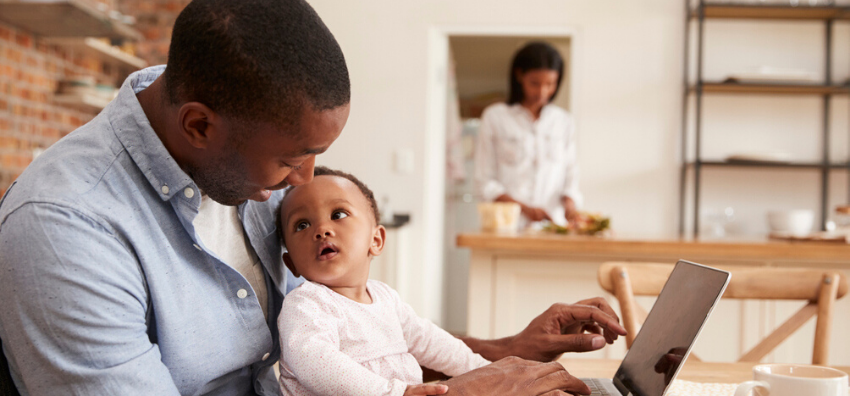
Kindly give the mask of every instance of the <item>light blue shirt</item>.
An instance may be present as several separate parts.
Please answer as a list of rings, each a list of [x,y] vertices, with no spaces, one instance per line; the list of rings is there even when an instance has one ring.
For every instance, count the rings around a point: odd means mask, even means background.
[[[275,225],[275,207],[283,195],[278,190],[266,204],[250,201],[239,206],[239,216],[248,238],[266,270],[269,316],[266,320],[249,282],[205,247],[191,223],[198,212],[201,196],[197,186],[173,159],[151,127],[135,95],[148,86],[165,70],[163,65],[136,72],[125,81],[117,98],[93,120],[50,147],[23,172],[0,203],[0,338],[18,387],[23,395],[279,395],[279,390],[272,368],[280,354],[276,322],[284,294],[302,282],[284,268]]]

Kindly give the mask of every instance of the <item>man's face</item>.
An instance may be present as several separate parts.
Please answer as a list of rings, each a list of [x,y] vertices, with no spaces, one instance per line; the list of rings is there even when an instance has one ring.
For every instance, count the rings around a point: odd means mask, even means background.
[[[216,202],[227,205],[237,205],[247,200],[264,201],[270,198],[271,192],[288,186],[309,183],[312,179],[315,156],[327,150],[340,134],[347,120],[350,108],[348,104],[330,110],[320,111],[304,110],[296,130],[287,130],[271,124],[261,124],[253,130],[237,130],[239,126],[231,126],[225,135],[229,137],[211,149],[204,162],[188,172],[200,189]]]
[[[284,256],[285,263],[297,273],[309,280],[331,287],[348,287],[365,284],[369,273],[370,256],[380,254],[383,244],[383,227],[377,224],[369,201],[354,183],[344,177],[324,175],[315,178],[311,183],[295,188],[287,194],[282,203],[281,224],[288,251]]]

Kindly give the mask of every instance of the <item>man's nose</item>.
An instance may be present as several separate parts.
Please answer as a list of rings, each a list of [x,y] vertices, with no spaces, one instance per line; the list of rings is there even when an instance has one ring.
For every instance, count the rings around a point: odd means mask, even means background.
[[[288,184],[294,186],[306,184],[312,181],[315,164],[315,157],[311,157],[303,163],[300,168],[289,173],[285,180]]]

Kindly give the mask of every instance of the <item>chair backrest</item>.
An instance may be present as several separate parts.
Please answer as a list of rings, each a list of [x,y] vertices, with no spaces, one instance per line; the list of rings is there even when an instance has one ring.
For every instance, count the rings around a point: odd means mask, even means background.
[[[812,269],[753,267],[720,267],[733,275],[722,298],[772,300],[808,300],[806,305],[750,350],[740,357],[740,362],[758,362],[813,317],[817,316],[812,364],[827,364],[833,309],[836,300],[847,293],[848,286],[847,279],[835,271]],[[657,296],[661,291],[674,266],[669,264],[646,263],[608,262],[602,264],[598,272],[598,280],[601,287],[616,297],[620,305],[623,323],[628,332],[627,347],[631,346],[642,322],[647,314],[635,301],[634,296]]]

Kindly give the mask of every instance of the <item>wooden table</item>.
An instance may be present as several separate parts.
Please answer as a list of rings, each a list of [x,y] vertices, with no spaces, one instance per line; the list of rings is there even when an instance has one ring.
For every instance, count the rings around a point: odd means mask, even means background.
[[[624,237],[608,238],[568,236],[545,234],[504,235],[480,233],[468,233],[457,236],[457,246],[472,250],[469,271],[467,311],[467,335],[482,338],[498,338],[515,334],[520,331],[535,317],[555,302],[575,302],[589,297],[604,296],[620,311],[613,298],[598,286],[597,271],[601,263],[608,261],[660,262],[673,264],[680,258],[708,265],[737,266],[811,267],[837,270],[850,278],[850,245],[841,243],[756,240],[701,241],[672,238],[645,239]],[[703,358],[714,361],[734,361],[784,319],[800,307],[792,302],[722,301],[714,313],[696,346],[696,353]],[[841,337],[842,329],[850,328],[850,298],[844,298],[836,303],[830,364],[850,366],[850,337]],[[811,361],[813,330],[805,329],[782,345],[767,361],[802,362]],[[609,348],[581,356],[585,358],[619,359],[625,354],[625,346],[616,344]],[[646,309],[650,308],[653,300],[638,300]]]
[[[677,379],[703,383],[740,383],[752,379],[752,367],[757,363],[726,363],[700,362],[688,360],[678,375]],[[612,378],[620,364],[620,360],[606,359],[581,359],[563,358],[559,361],[574,377],[587,378]],[[833,366],[835,368],[850,373],[850,367]]]

